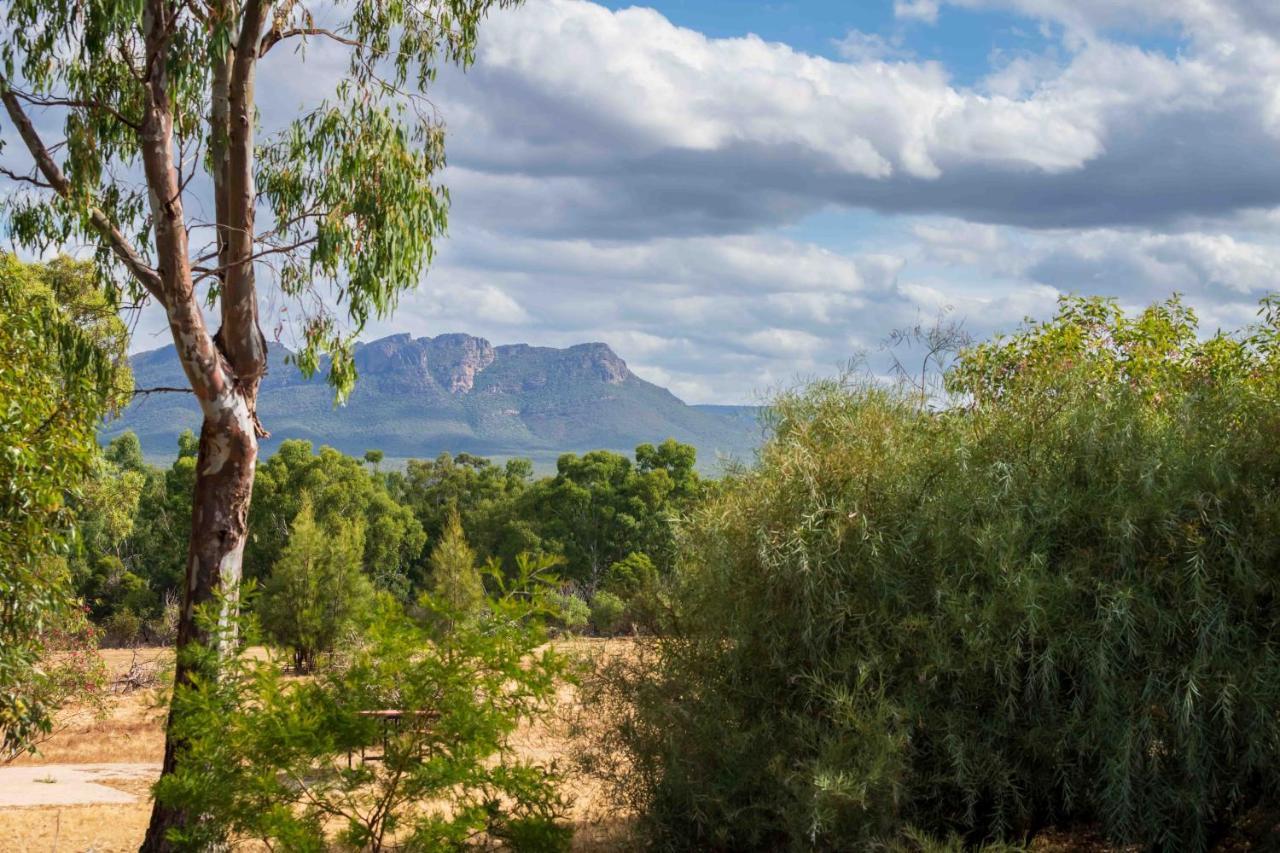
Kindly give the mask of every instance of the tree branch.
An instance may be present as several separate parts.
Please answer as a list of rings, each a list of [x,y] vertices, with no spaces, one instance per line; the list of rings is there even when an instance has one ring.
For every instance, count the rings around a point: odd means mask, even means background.
[[[43,189],[53,189],[53,185],[39,179],[30,175],[21,175],[7,168],[0,167],[0,174],[16,182],[23,182],[28,183]]]
[[[135,397],[141,397],[156,393],[178,393],[191,394],[195,392],[189,387],[181,387],[159,386],[158,387],[138,389],[134,389],[131,394]]]
[[[108,113],[118,121],[136,131],[140,130],[141,124],[127,118],[115,108],[109,105],[98,101],[44,96],[39,96],[17,90],[11,90],[19,97],[36,106],[55,106],[99,110]]]
[[[346,37],[327,29],[312,27],[299,27],[282,30],[274,28],[263,37],[258,48],[258,57],[264,57],[271,48],[281,41],[289,38],[301,36],[321,36],[352,47],[364,47],[363,43],[357,40]]]
[[[217,340],[234,370],[252,410],[258,383],[267,368],[266,340],[259,326],[255,276],[253,267],[256,195],[253,170],[254,148],[254,84],[259,42],[271,3],[266,0],[247,0],[240,14],[240,29],[233,52],[227,90],[228,107],[225,187],[226,217],[219,216],[219,224],[223,226],[224,252],[219,253],[223,287],[220,295],[222,320]]]
[[[226,272],[240,265],[246,264],[270,255],[279,254],[285,254],[315,243],[317,239],[314,235],[286,245],[273,246],[262,249],[247,257],[223,266],[209,268],[192,265],[192,272],[198,274],[197,281],[210,276],[220,276]],[[207,260],[211,255],[206,255],[196,261]]]
[[[70,199],[72,194],[71,184],[54,161],[22,107],[16,94],[4,81],[0,79],[0,98],[34,160],[37,168],[44,176],[49,186],[63,198]],[[122,233],[98,206],[90,206],[87,211],[90,221],[114,254],[147,291],[163,306],[168,306],[159,273],[147,264]]]
[[[173,107],[169,91],[169,58],[174,34],[171,25],[175,7],[167,0],[145,0],[141,11],[146,60],[144,64],[146,97],[143,129],[139,134],[139,157],[149,191],[151,226],[158,268],[168,300],[165,309],[180,362],[207,419],[221,415],[233,391],[234,377],[208,332],[191,279],[182,195],[174,162]]]

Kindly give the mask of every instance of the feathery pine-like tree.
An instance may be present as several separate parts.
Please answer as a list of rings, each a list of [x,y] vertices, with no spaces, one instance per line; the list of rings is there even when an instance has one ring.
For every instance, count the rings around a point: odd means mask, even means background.
[[[454,614],[465,614],[473,612],[479,608],[485,597],[483,581],[476,564],[476,556],[466,540],[459,515],[455,508],[449,515],[441,539],[433,549],[430,559],[433,589],[436,596],[448,605]]]
[[[317,654],[332,651],[344,631],[371,601],[373,594],[372,586],[362,572],[364,533],[362,522],[343,518],[331,519],[325,524],[317,523],[309,497],[304,497],[302,507],[292,525],[290,538],[265,584],[259,607],[263,629],[269,639],[292,652],[295,669],[302,672],[314,669]]]

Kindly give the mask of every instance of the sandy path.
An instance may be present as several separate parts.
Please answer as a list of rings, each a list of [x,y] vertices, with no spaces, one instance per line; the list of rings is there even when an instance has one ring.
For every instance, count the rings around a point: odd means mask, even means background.
[[[57,764],[26,766],[0,767],[0,808],[15,807],[104,804],[124,804],[136,802],[137,797],[119,788],[101,784],[105,780],[142,780],[149,783],[159,774],[159,765],[130,763],[111,764]]]

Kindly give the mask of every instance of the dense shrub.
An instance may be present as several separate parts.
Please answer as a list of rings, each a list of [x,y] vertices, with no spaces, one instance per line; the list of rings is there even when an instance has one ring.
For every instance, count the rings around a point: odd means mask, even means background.
[[[117,611],[107,618],[102,628],[102,644],[109,647],[128,647],[138,645],[142,638],[143,621],[130,609],[124,608]]]
[[[595,594],[590,602],[591,618],[591,623],[597,633],[603,636],[612,636],[622,631],[625,623],[626,603],[618,596],[608,591],[600,591]]]
[[[1107,301],[1067,300],[1055,320],[967,351],[947,377],[951,403],[931,410],[914,394],[868,383],[823,382],[777,401],[775,433],[754,469],[731,480],[690,523],[672,631],[636,662],[621,661],[596,696],[622,714],[614,733],[631,758],[619,782],[640,808],[657,846],[669,849],[858,849],[872,839],[896,839],[910,826],[943,837],[959,832],[972,841],[1022,837],[1050,824],[1096,823],[1113,841],[1136,841],[1171,850],[1204,848],[1245,810],[1274,798],[1280,785],[1280,572],[1280,377],[1275,310],[1265,304],[1263,324],[1245,334],[1197,340],[1194,317],[1175,300],[1128,319]]]
[[[662,600],[666,592],[667,579],[660,576],[656,568],[647,555],[634,551],[624,559],[613,564],[605,577],[604,590],[617,596],[624,603],[625,611],[620,618],[629,629],[645,633],[656,633],[660,631],[664,607]]]
[[[573,632],[583,629],[589,624],[591,616],[590,608],[587,602],[577,595],[570,592],[559,592],[549,596],[556,615],[552,621],[553,626],[563,631]]]
[[[241,849],[253,840],[271,850],[434,851],[501,848],[539,853],[568,850],[570,835],[555,769],[515,755],[511,736],[551,710],[568,662],[545,645],[545,579],[540,563],[528,562],[537,569],[510,580],[495,572],[493,594],[479,610],[457,611],[445,597],[424,596],[419,605],[431,618],[410,617],[384,592],[358,646],[348,649],[341,663],[306,679],[283,677],[279,662],[241,652],[226,662],[220,677],[177,688],[173,724],[186,752],[175,773],[164,777],[155,789],[159,800],[202,817],[171,837],[179,850]],[[390,724],[378,715],[389,708],[402,712],[401,721]],[[197,647],[182,654],[210,655]],[[220,629],[208,618],[216,642]]]

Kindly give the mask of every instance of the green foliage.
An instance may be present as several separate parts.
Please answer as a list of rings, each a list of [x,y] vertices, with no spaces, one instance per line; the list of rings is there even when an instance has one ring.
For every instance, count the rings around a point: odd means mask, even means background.
[[[566,454],[559,458],[556,477],[538,481],[521,495],[519,515],[531,519],[545,548],[566,557],[565,575],[592,590],[601,584],[610,565],[637,551],[650,556],[662,570],[669,570],[675,559],[674,519],[698,501],[704,487],[694,468],[694,448],[669,440],[658,447],[643,444],[637,448],[635,464],[622,455],[606,451],[594,451],[584,455]]]
[[[481,575],[477,568],[475,554],[466,541],[459,516],[456,511],[451,513],[441,537],[431,554],[432,586],[436,598],[446,603],[450,613],[469,616],[480,608],[484,600],[485,592]]]
[[[592,598],[590,604],[590,621],[597,634],[604,636],[611,636],[621,632],[625,626],[626,603],[618,596],[605,590],[600,590]]]
[[[361,645],[352,651],[346,664],[305,680],[281,678],[279,664],[236,655],[216,682],[201,681],[177,691],[175,720],[188,753],[175,775],[162,780],[155,793],[161,800],[205,816],[180,834],[181,849],[203,850],[221,842],[261,841],[274,849],[317,851],[336,849],[431,851],[456,850],[489,842],[524,851],[567,851],[570,831],[562,821],[565,807],[556,791],[557,769],[515,758],[508,742],[515,731],[548,711],[567,669],[565,660],[544,646],[544,579],[535,572],[492,579],[498,597],[487,600],[481,615],[454,612],[446,600],[427,597],[426,609],[448,618],[416,622],[386,598]],[[402,723],[388,727],[369,711],[401,710]]]
[[[588,603],[579,596],[569,592],[559,592],[551,595],[550,600],[555,613],[554,624],[560,629],[571,632],[577,631],[586,627],[591,622],[591,612]]]
[[[361,569],[364,533],[362,521],[336,517],[324,525],[317,523],[309,496],[303,494],[301,508],[293,523],[290,538],[265,583],[259,605],[261,623],[268,639],[292,652],[295,670],[302,671],[314,669],[317,654],[333,651],[339,639],[357,620],[371,604],[373,589]]]
[[[313,453],[311,443],[292,439],[283,443],[277,452],[257,469],[253,504],[250,511],[250,537],[245,556],[245,577],[260,578],[269,566],[275,565],[288,539],[290,527],[299,512],[304,493],[312,498],[316,518],[323,523],[338,519],[361,519],[364,525],[362,563],[364,570],[377,586],[407,599],[412,582],[420,579],[420,562],[427,536],[411,510],[391,494],[383,477],[357,460],[326,446]]]
[[[640,553],[633,553],[611,566],[604,582],[604,590],[618,596],[625,604],[625,621],[630,627],[650,633],[660,633],[667,606],[664,602],[669,593],[667,580],[661,576],[647,555]]]
[[[91,603],[94,619],[100,622],[124,606],[148,624],[164,619],[165,597],[180,594],[191,526],[191,496],[196,474],[196,436],[188,432],[179,437],[179,457],[167,471],[145,464],[133,433],[118,435],[106,450],[76,507],[84,534],[71,563],[78,593]],[[389,492],[385,476],[326,446],[313,453],[309,442],[288,441],[257,469],[244,571],[249,580],[262,580],[280,559],[305,494],[311,497],[316,524],[332,527],[344,519],[360,521],[364,534],[360,565],[371,582],[411,602],[413,586],[426,576],[421,559],[427,537],[411,510]]]
[[[167,593],[181,594],[185,575],[192,515],[192,496],[195,482],[197,438],[189,430],[179,436],[179,456],[166,471],[147,466],[143,472],[144,483],[139,499],[137,514],[130,535],[120,547],[121,557],[129,572],[145,580],[150,594],[146,607],[138,611],[146,615],[156,615]]]
[[[624,598],[631,598],[655,586],[657,573],[652,561],[646,554],[634,552],[611,565],[604,581],[604,589]]]
[[[694,469],[695,449],[670,440],[658,446],[640,445],[634,462],[611,451],[595,451],[584,455],[566,454],[559,459],[556,475],[529,482],[530,466],[526,460],[509,460],[503,467],[479,456],[444,454],[432,461],[409,460],[404,476],[389,476],[391,490],[401,502],[410,506],[433,542],[443,533],[450,513],[456,509],[469,538],[482,560],[496,557],[510,570],[518,554],[529,552],[560,554],[565,558],[564,576],[591,590],[603,583],[610,566],[636,552],[647,554],[663,573],[673,564],[675,519],[701,499],[706,487]]]
[[[142,621],[132,609],[126,606],[115,611],[103,621],[102,630],[104,644],[109,646],[126,647],[137,645],[140,641],[143,625]]]
[[[130,461],[131,447],[118,448],[113,445],[96,463],[91,476],[87,478],[72,506],[79,524],[80,538],[70,558],[70,567],[77,594],[90,605],[93,618],[103,620],[117,607],[123,606],[141,610],[148,606],[145,581],[128,570],[124,561],[127,540],[132,532],[146,478],[142,472],[121,466],[112,460],[117,457]]]
[[[281,558],[306,495],[310,496],[315,524],[327,528],[352,519],[363,523],[362,573],[375,585],[407,604],[446,576],[462,597],[475,601],[482,592],[475,567],[496,559],[507,572],[516,572],[522,555],[577,555],[565,563],[565,573],[587,590],[591,564],[609,562],[594,583],[625,601],[628,622],[651,630],[657,623],[660,599],[671,564],[677,519],[698,501],[707,488],[693,469],[694,449],[674,442],[637,447],[635,463],[608,451],[589,454],[591,465],[567,456],[558,475],[531,482],[529,461],[517,459],[500,464],[467,454],[409,461],[404,472],[377,470],[375,451],[359,459],[303,441],[289,440],[258,466],[244,564],[246,579],[262,581]],[[110,443],[75,506],[85,534],[71,561],[77,592],[91,604],[93,618],[101,624],[124,607],[144,622],[144,637],[155,642],[161,635],[147,626],[162,625],[166,596],[180,595],[190,526],[196,443],[193,433],[179,437],[179,456],[166,471],[146,464],[135,435],[125,432]],[[432,562],[447,538],[471,549],[468,572],[437,572]],[[668,562],[657,564],[643,548],[652,548]],[[569,609],[586,613],[587,604],[577,601]],[[449,532],[455,516],[462,529]],[[572,627],[585,627],[589,615]],[[604,469],[617,477],[597,476]]]
[[[1280,783],[1280,617],[1275,608],[1280,540],[1280,399],[1276,302],[1265,303],[1262,323],[1243,334],[1198,338],[1193,314],[1175,300],[1128,318],[1110,301],[1065,300],[1056,319],[965,352],[947,378],[956,404],[930,413],[915,390],[830,380],[776,402],[776,434],[755,468],[734,478],[691,520],[671,631],[633,661],[620,661],[596,693],[599,714],[619,714],[614,734],[631,759],[621,785],[642,812],[656,845],[668,849],[855,849],[899,836],[911,825],[939,837],[1014,840],[1050,824],[1097,823],[1111,840],[1170,850],[1204,849],[1243,812],[1272,798]]]
[[[50,727],[50,713],[68,694],[41,660],[46,654],[48,632],[69,619],[73,603],[66,560],[75,542],[74,518],[69,504],[93,473],[98,454],[94,431],[99,419],[122,402],[129,390],[128,369],[123,359],[123,324],[84,287],[85,267],[65,260],[42,266],[24,265],[8,254],[0,256],[0,754],[12,754],[28,748]]]
[[[451,513],[457,511],[468,534],[485,557],[496,556],[511,562],[516,554],[539,549],[541,544],[538,536],[512,512],[513,503],[523,492],[533,469],[527,460],[514,459],[501,466],[485,458],[463,453],[456,456],[442,454],[434,460],[408,460],[404,475],[392,475],[392,489],[400,501],[410,507],[431,541],[437,541],[444,531]]]

